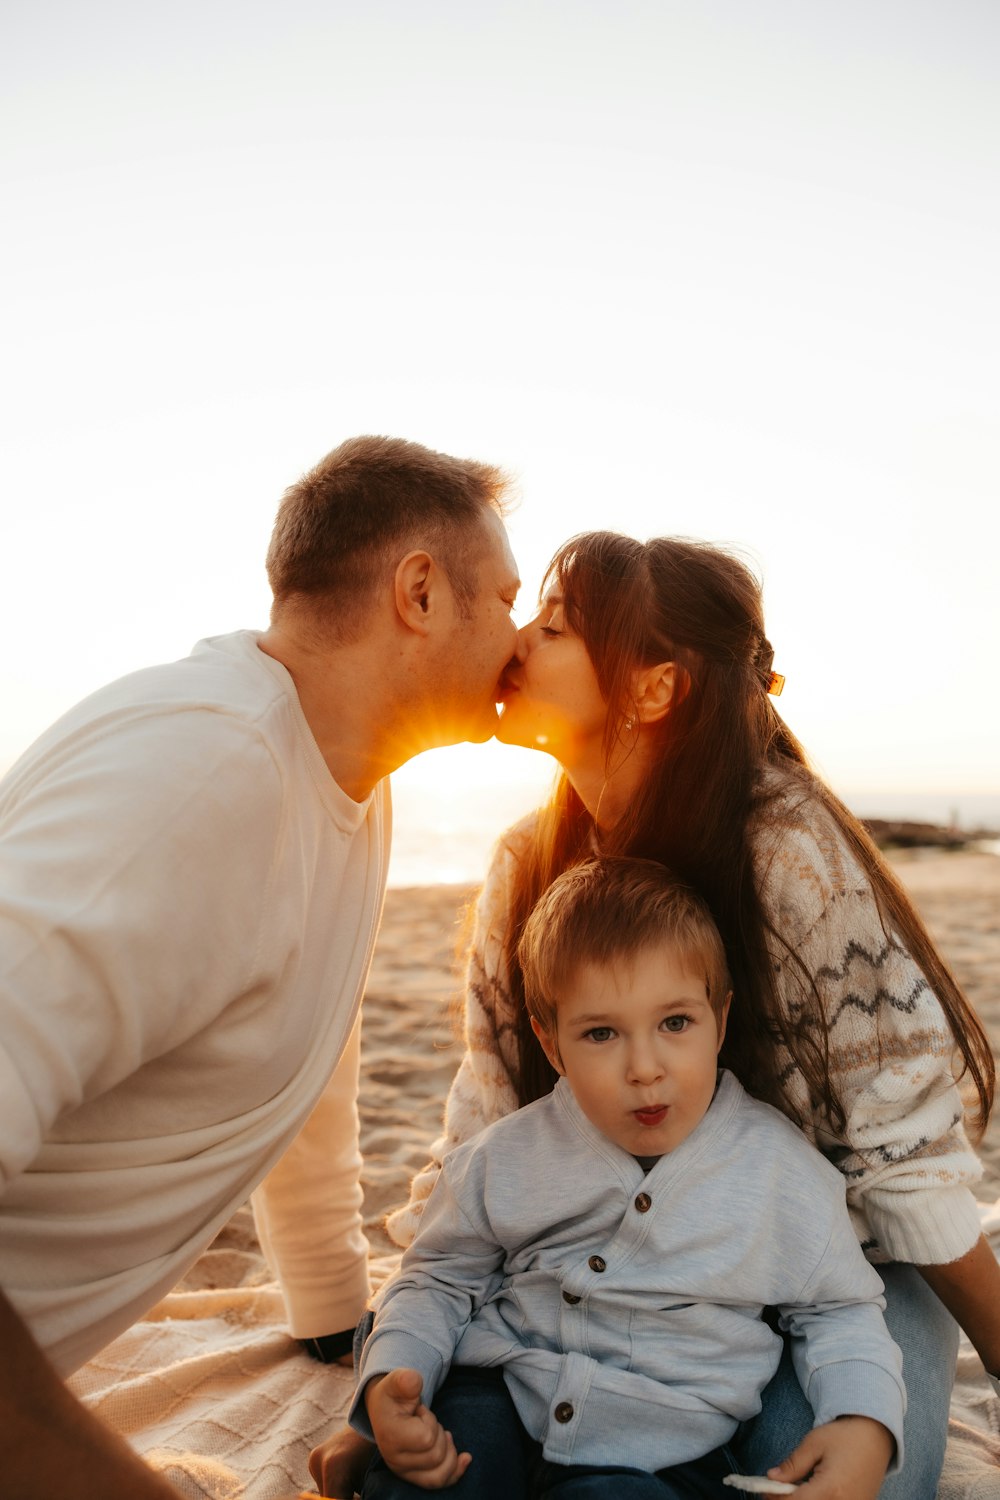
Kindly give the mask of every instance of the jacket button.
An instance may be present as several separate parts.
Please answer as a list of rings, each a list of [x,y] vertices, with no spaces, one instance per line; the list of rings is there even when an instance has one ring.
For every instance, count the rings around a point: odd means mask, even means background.
[[[581,1300],[579,1296],[572,1294],[567,1291],[562,1291],[562,1298],[564,1302],[570,1305],[577,1305]]]
[[[649,1194],[645,1192],[641,1192],[634,1200],[634,1206],[639,1213],[646,1213],[650,1208],[652,1204],[652,1200]]]
[[[571,1403],[567,1402],[561,1402],[555,1408],[553,1414],[557,1422],[564,1424],[572,1420],[574,1413],[574,1409]]]
[[[591,1270],[599,1273],[606,1271],[606,1262],[600,1255],[594,1255],[589,1258],[588,1264]]]

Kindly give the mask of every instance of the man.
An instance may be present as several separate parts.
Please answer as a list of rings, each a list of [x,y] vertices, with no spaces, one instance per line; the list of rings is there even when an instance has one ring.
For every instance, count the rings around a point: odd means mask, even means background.
[[[0,1241],[0,1488],[25,1500],[57,1493],[70,1481],[75,1496],[162,1500],[175,1492],[72,1399],[60,1382],[171,1288],[235,1208],[271,1172],[255,1201],[262,1240],[281,1276],[293,1333],[317,1341],[349,1331],[367,1299],[367,1264],[359,1211],[357,1123],[358,1009],[381,910],[389,836],[388,773],[426,747],[491,737],[499,679],[517,644],[510,614],[519,584],[502,521],[504,478],[497,470],[388,438],[348,440],[285,494],[267,557],[274,602],[269,630],[202,641],[187,660],[137,673],[92,695],[39,739],[0,785]],[[317,1188],[306,1235],[299,1187],[306,1172]]]

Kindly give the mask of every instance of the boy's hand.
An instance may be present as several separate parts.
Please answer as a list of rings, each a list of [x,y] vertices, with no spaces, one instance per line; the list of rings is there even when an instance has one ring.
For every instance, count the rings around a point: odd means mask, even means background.
[[[364,1398],[375,1439],[383,1460],[397,1476],[422,1488],[437,1489],[453,1485],[471,1464],[471,1454],[457,1454],[453,1439],[421,1400],[422,1378],[416,1370],[396,1369],[384,1376],[375,1377],[365,1387]]]
[[[787,1482],[809,1480],[800,1487],[802,1495],[809,1500],[875,1500],[895,1448],[894,1440],[886,1427],[876,1420],[859,1416],[845,1416],[833,1422],[814,1428],[783,1463],[767,1472],[769,1477]]]

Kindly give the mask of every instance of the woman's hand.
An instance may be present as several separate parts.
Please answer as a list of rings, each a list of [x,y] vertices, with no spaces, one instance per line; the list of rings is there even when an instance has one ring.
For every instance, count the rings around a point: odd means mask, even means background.
[[[809,1500],[875,1500],[895,1449],[894,1439],[883,1424],[867,1417],[846,1416],[813,1429],[784,1462],[767,1472],[770,1478],[791,1483],[808,1480],[799,1487],[801,1494]]]

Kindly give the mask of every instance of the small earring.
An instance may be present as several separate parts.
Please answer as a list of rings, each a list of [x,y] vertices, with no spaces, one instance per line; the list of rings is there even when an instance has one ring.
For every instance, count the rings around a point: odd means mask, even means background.
[[[635,727],[635,720],[633,716],[628,716],[625,721],[625,727],[627,732],[632,732]]]

